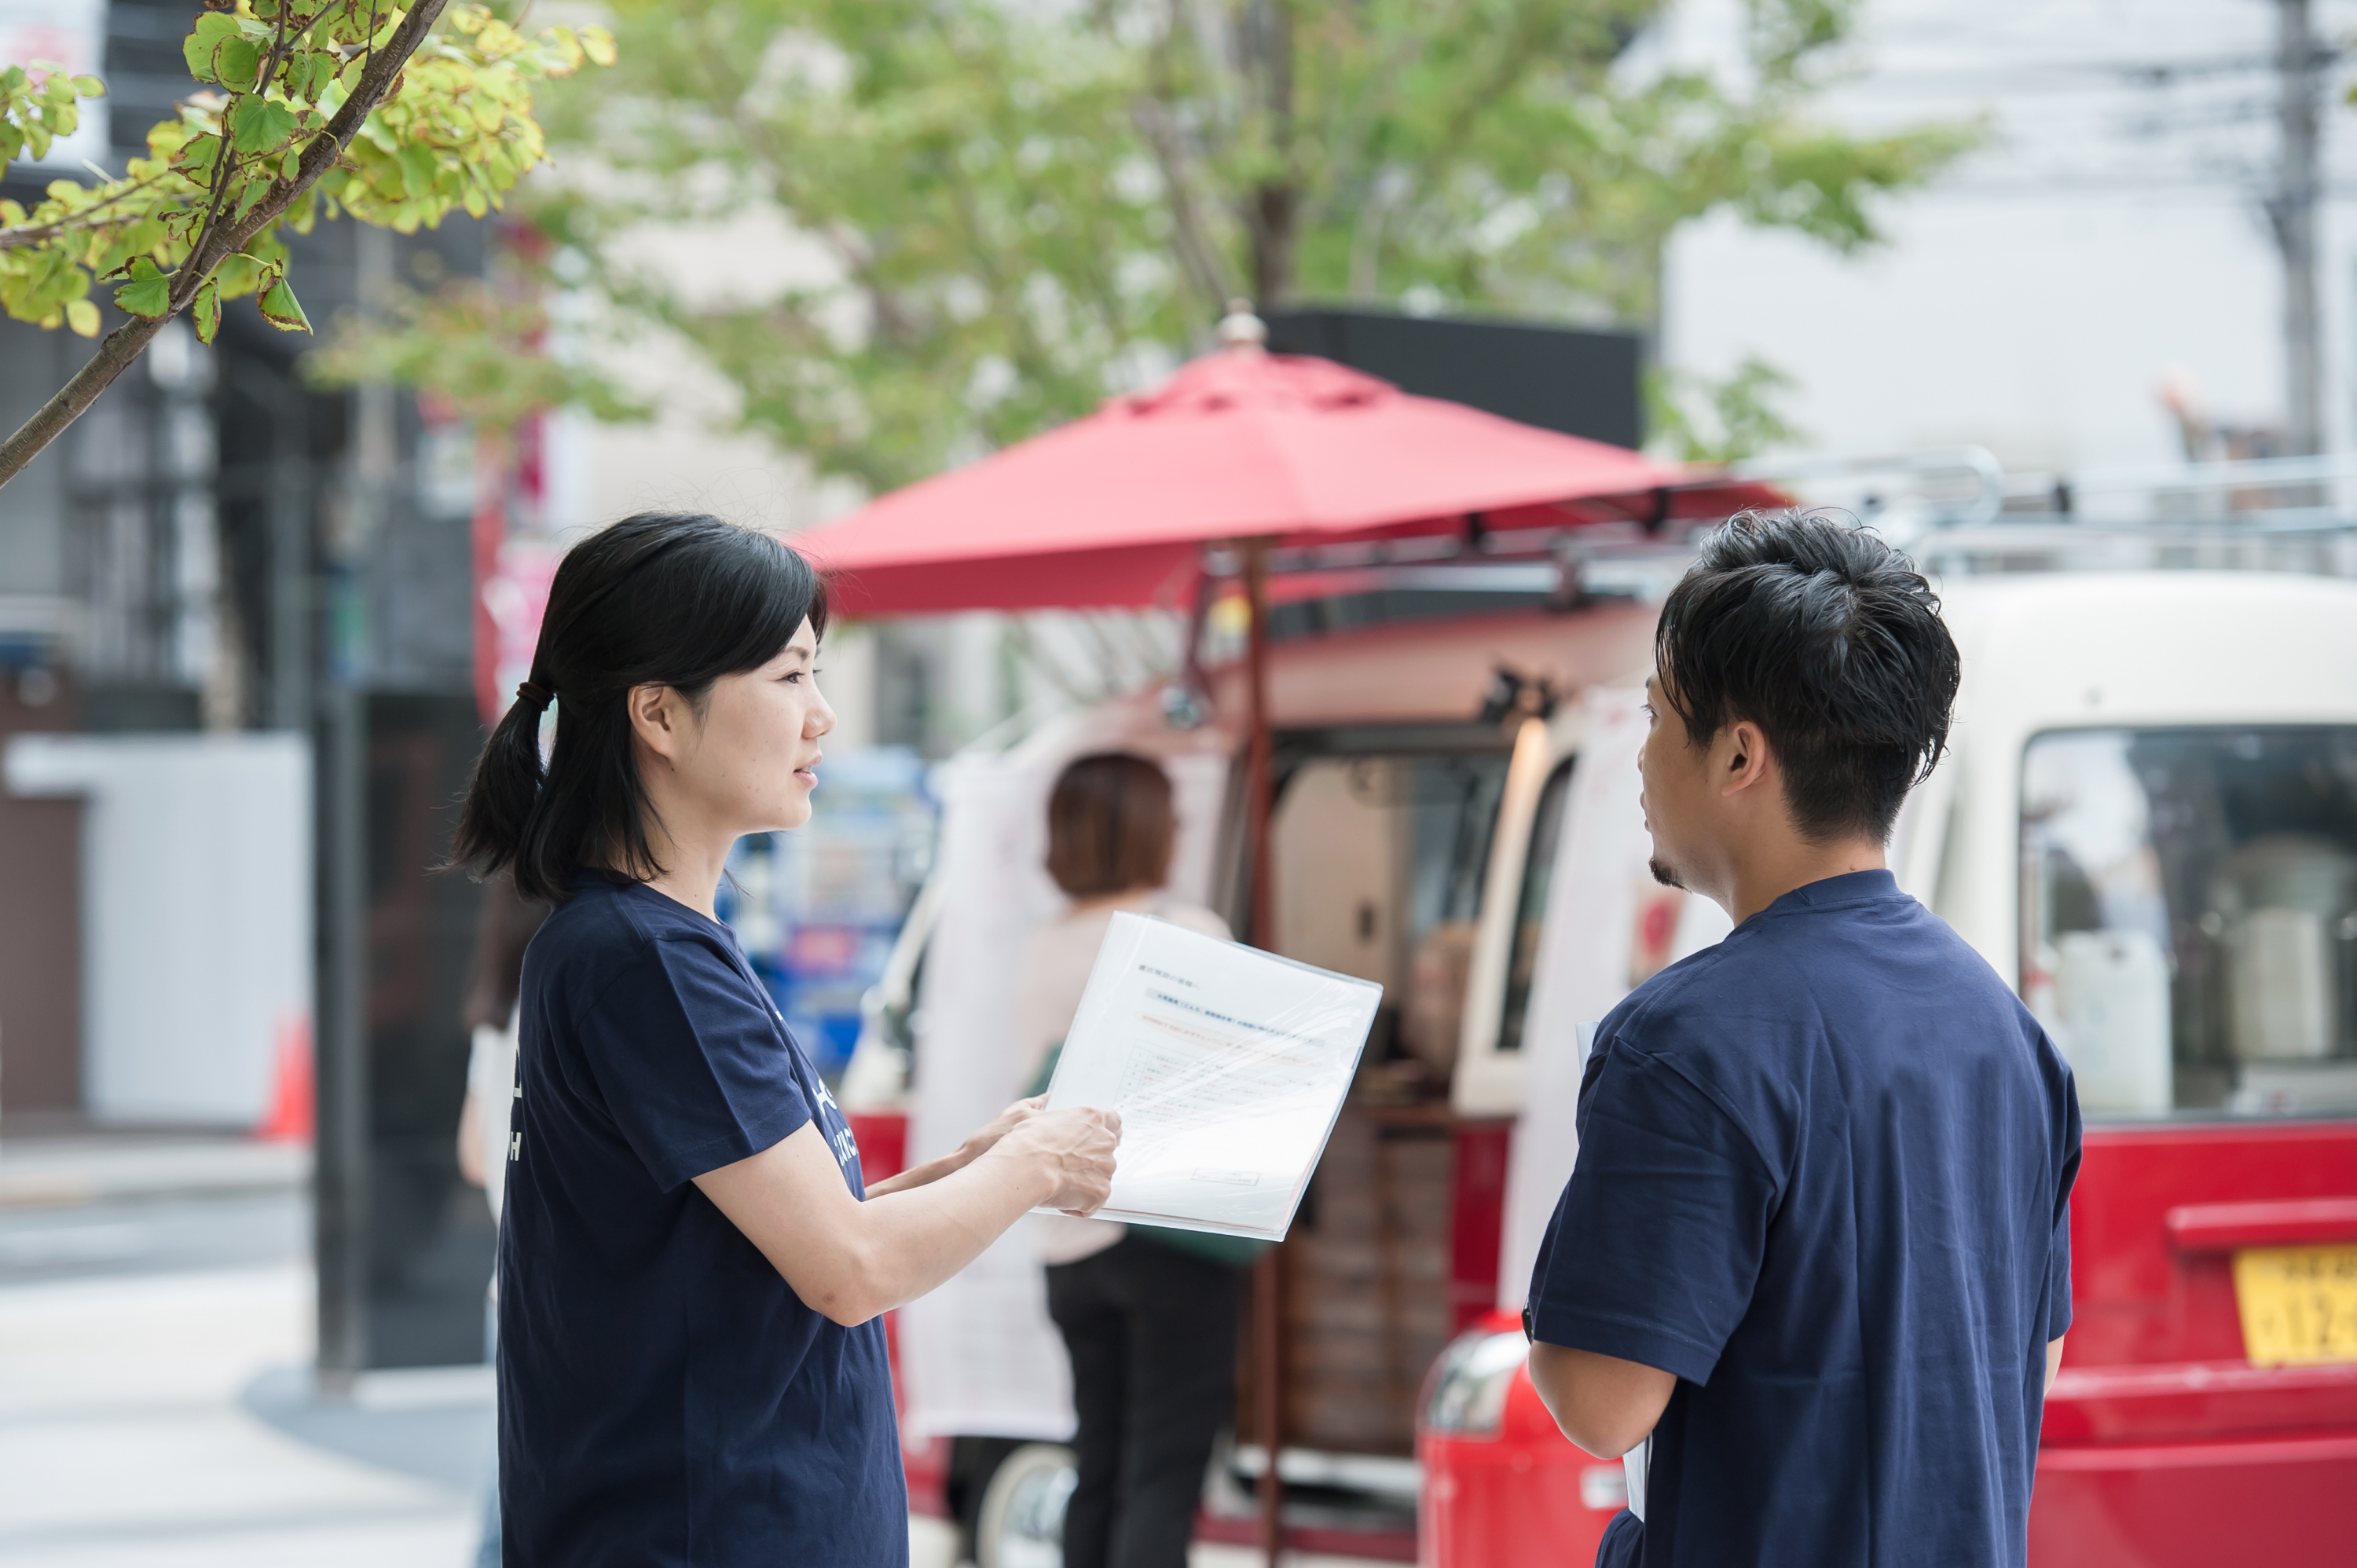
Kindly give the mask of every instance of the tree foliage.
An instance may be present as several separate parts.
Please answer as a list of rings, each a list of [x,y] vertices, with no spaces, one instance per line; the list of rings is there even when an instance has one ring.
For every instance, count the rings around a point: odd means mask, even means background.
[[[1820,124],[1809,106],[1835,69],[1857,0],[1752,0],[1740,80],[1632,62],[1631,45],[1663,11],[1663,0],[1110,0],[1041,5],[995,0],[609,0],[622,60],[590,91],[556,91],[544,107],[552,144],[594,177],[534,183],[530,200],[544,228],[580,258],[620,323],[654,323],[684,338],[739,393],[742,422],[834,471],[888,487],[1077,414],[1198,345],[1228,296],[1394,301],[1416,308],[1491,308],[1589,322],[1651,323],[1663,245],[1677,225],[1721,209],[1849,251],[1876,242],[1875,199],[1921,182],[1971,143],[1969,128],[1938,125],[1861,138]],[[635,259],[647,231],[735,221],[748,211],[779,214],[823,260],[780,286],[715,292]]]
[[[1776,395],[1794,385],[1792,378],[1758,357],[1747,356],[1725,380],[1716,381],[1660,367],[1650,372],[1645,388],[1655,445],[1669,457],[1684,462],[1725,465],[1799,442],[1805,434],[1790,423],[1775,406]]]
[[[0,307],[16,318],[95,336],[102,322],[91,291],[111,285],[113,304],[131,319],[35,419],[0,448],[0,483],[77,414],[168,317],[187,309],[200,339],[214,338],[224,302],[252,295],[264,319],[284,330],[309,329],[289,280],[282,224],[300,231],[338,214],[409,232],[460,209],[479,216],[500,205],[522,174],[545,156],[532,96],[539,82],[614,57],[604,29],[554,27],[526,36],[482,7],[419,0],[404,11],[382,0],[241,0],[199,14],[183,47],[189,72],[203,87],[146,136],[146,152],[113,180],[54,180],[33,209],[0,201]],[[103,91],[97,79],[0,72],[0,147],[13,159],[71,130],[78,100]]]
[[[192,254],[207,223],[242,217],[293,173],[302,148],[325,130],[374,51],[386,47],[404,13],[360,0],[248,0],[236,10],[201,13],[183,46],[191,76],[207,86],[146,136],[147,158],[133,159],[124,177],[92,185],[58,179],[32,210],[0,201],[0,305],[14,317],[95,336],[99,313],[85,304],[95,280],[117,281],[114,304],[135,317],[166,314],[172,278]],[[573,72],[587,54],[611,60],[611,42],[594,28],[585,38],[562,27],[527,38],[479,6],[460,6],[406,63],[393,93],[366,119],[348,154],[290,206],[283,220],[300,233],[339,212],[409,233],[458,208],[479,217],[500,204],[518,178],[544,156],[542,132],[531,114],[534,81]],[[192,294],[198,333],[209,342],[218,327],[220,301],[258,295],[264,317],[285,330],[308,326],[285,279],[286,250],[274,224],[221,260]],[[11,96],[0,149],[42,156],[49,139],[74,128],[69,91],[97,97],[100,81],[52,74],[36,87],[13,67],[0,81]],[[17,113],[38,101],[47,114]]]
[[[410,295],[389,302],[390,321],[369,326],[354,320],[303,361],[305,375],[317,386],[336,387],[377,381],[418,388],[449,415],[486,431],[504,434],[531,413],[569,404],[607,423],[643,420],[650,411],[573,357],[549,352],[554,326],[543,292],[533,287],[502,287],[501,282],[456,277],[428,295]]]

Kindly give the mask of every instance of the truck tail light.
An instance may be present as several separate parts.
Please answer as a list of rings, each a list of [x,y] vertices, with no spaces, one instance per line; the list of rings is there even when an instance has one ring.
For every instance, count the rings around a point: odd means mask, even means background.
[[[1526,1361],[1529,1346],[1521,1331],[1473,1330],[1452,1341],[1433,1369],[1424,1413],[1424,1430],[1434,1434],[1492,1438],[1500,1430],[1506,1398],[1513,1375]]]

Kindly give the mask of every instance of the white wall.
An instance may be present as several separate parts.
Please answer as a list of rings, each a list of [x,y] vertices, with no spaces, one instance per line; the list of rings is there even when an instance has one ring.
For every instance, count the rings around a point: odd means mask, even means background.
[[[102,72],[108,25],[106,0],[0,0],[0,65],[31,66],[36,60],[63,67],[70,75]],[[107,98],[81,100],[76,132],[53,144],[34,167],[77,174],[85,160],[108,161],[111,124]]]
[[[2280,266],[2255,203],[2276,153],[2270,53],[2276,7],[2261,0],[2058,0],[2000,6],[1959,0],[1868,0],[1855,79],[1826,97],[1827,116],[1857,132],[1928,120],[1986,117],[1990,140],[1933,187],[1882,208],[1892,242],[1857,260],[1722,216],[1695,224],[1674,239],[1667,263],[1662,359],[1670,366],[1719,376],[1754,352],[1800,381],[1786,405],[1814,449],[1854,452],[1977,441],[2018,468],[2173,460],[2180,448],[2154,389],[2170,366],[2190,371],[2214,418],[2229,424],[2281,424]],[[2352,426],[2351,325],[2357,295],[2356,183],[2330,184],[2357,147],[2357,112],[2341,103],[2348,72],[2337,71],[2324,113],[2328,199],[2320,221],[2330,430],[2345,448]],[[1689,0],[1631,66],[1672,60],[1727,67],[1740,13],[1734,0]],[[2317,0],[2313,25],[2330,41],[2357,29],[2352,0]],[[2173,73],[2167,87],[2136,74],[2156,66]]]
[[[311,772],[308,742],[295,734],[16,736],[5,748],[6,786],[20,796],[83,796],[82,950],[84,1109],[96,1121],[255,1125],[270,1110],[281,1046],[308,1038],[312,1004]]]
[[[657,416],[649,424],[600,426],[578,452],[586,471],[581,496],[590,521],[602,523],[640,510],[699,509],[759,527],[789,532],[846,511],[861,499],[857,486],[817,479],[805,459],[781,452],[764,436],[730,433],[740,405],[735,388],[705,366],[686,343],[652,330],[624,345],[599,342],[597,362],[628,391],[652,404]],[[835,264],[823,248],[790,228],[773,212],[749,209],[726,224],[641,225],[616,248],[625,264],[667,278],[688,303],[705,307],[759,302],[786,286],[826,282]]]

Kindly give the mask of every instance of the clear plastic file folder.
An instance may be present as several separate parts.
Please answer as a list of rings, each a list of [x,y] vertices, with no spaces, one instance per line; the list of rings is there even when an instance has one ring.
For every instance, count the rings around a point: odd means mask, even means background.
[[[1125,912],[1114,915],[1049,1087],[1049,1107],[1093,1106],[1118,1110],[1124,1121],[1111,1196],[1101,1218],[1270,1240],[1283,1239],[1325,1145],[1355,1072],[1382,994],[1382,986],[1211,938],[1160,920]]]

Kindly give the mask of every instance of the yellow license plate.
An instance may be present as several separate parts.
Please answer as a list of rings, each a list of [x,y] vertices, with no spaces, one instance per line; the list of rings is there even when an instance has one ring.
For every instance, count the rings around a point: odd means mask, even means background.
[[[2240,1251],[2233,1255],[2233,1271],[2240,1316],[2248,1359],[2255,1368],[2357,1361],[2357,1246],[2313,1246]]]

